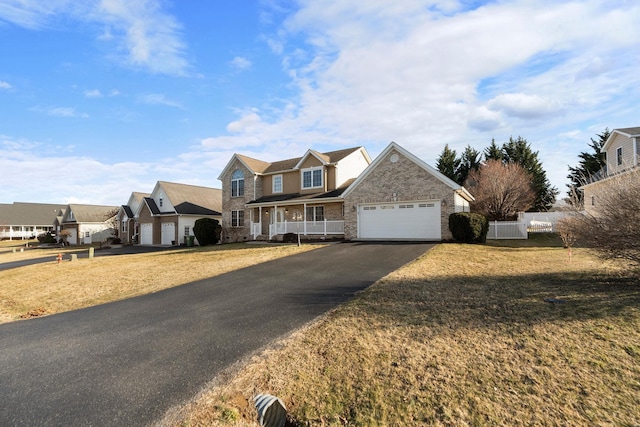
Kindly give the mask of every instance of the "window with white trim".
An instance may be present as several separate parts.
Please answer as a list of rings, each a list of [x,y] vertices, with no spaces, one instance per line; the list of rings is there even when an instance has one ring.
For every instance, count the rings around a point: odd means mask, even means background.
[[[190,228],[189,226],[185,226],[184,229],[184,236],[190,236]]]
[[[323,167],[310,167],[312,168],[302,169],[301,174],[301,185],[302,189],[320,188],[323,187]]]
[[[283,179],[282,175],[274,175],[272,178],[272,192],[275,193],[282,193],[283,191]]]
[[[239,168],[233,172],[231,179],[231,197],[239,197],[244,196],[244,173]]]
[[[306,220],[315,222],[320,221],[324,221],[325,217],[324,216],[324,207],[322,206],[307,206],[306,211]]]
[[[232,227],[244,227],[244,211],[242,210],[232,210],[231,213],[231,219]]]

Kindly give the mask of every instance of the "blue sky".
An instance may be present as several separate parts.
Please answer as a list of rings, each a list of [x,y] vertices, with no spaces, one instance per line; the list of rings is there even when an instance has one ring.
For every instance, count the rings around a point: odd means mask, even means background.
[[[576,165],[580,151],[588,151],[589,140],[606,128],[639,126],[640,72],[640,4],[634,0],[520,0],[488,1],[372,0],[368,1],[290,0],[219,1],[125,0],[0,0],[0,202],[125,204],[132,191],[150,192],[158,179],[220,188],[217,177],[234,152],[269,161],[300,156],[309,148],[325,151],[361,145],[374,157],[393,140],[433,166],[446,143],[460,153],[467,144],[482,151],[494,138],[499,144],[519,135],[527,139],[538,153],[549,178],[564,197],[568,165]]]

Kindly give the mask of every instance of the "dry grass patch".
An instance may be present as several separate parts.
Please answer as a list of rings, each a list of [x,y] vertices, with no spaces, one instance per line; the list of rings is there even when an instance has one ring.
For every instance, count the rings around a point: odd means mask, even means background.
[[[221,378],[200,396],[163,423],[182,426],[255,425],[256,413],[249,399],[258,393],[271,393],[283,399],[290,413],[290,425],[323,425],[327,426],[488,425],[638,425],[640,419],[640,295],[638,276],[628,271],[625,266],[602,262],[585,250],[575,250],[571,263],[565,250],[554,241],[541,241],[536,248],[529,242],[520,242],[521,247],[508,247],[506,242],[487,245],[442,244],[419,259],[389,275],[356,298],[304,330],[299,331]],[[238,414],[239,422],[224,417],[230,413]],[[548,297],[562,303],[544,302]]]
[[[0,272],[0,323],[16,320],[23,316],[41,315],[67,311],[153,292],[193,281],[215,276],[230,271],[316,248],[319,245],[262,245],[230,244],[200,248],[180,249],[134,255],[102,256],[91,259],[81,258],[74,262],[65,261],[58,264],[53,256],[51,262],[8,270]]]

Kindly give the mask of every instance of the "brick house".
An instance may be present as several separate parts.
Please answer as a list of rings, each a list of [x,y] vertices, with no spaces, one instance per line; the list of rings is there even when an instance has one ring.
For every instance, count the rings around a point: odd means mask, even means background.
[[[474,199],[466,190],[397,144],[392,142],[372,163],[364,147],[359,147],[325,153],[310,150],[302,157],[270,163],[236,154],[231,159],[219,177],[222,182],[222,218],[224,241],[237,241],[253,239],[277,239],[286,233],[295,233],[310,239],[343,238],[349,240],[357,239],[392,240],[438,240],[451,238],[448,228],[448,215],[453,212],[469,211],[469,202]]]

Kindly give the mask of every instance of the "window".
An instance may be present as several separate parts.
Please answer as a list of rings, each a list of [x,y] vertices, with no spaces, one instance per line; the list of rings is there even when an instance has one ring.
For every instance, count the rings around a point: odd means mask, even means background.
[[[125,233],[128,231],[128,220],[123,220],[121,224],[122,224],[122,232]]]
[[[272,189],[273,193],[282,193],[283,191],[283,186],[282,175],[274,175],[272,179]]]
[[[244,211],[242,210],[232,210],[231,213],[231,217],[232,227],[243,227],[244,225]]]
[[[163,198],[161,198],[163,197],[159,198],[159,206],[162,207],[163,205]]]
[[[190,228],[189,226],[185,226],[184,229],[184,236],[190,236]]]
[[[231,182],[231,197],[239,197],[244,196],[244,175],[242,171],[238,169],[238,170],[234,171],[232,175]]]
[[[322,206],[308,206],[306,209],[306,220],[309,221],[324,221],[324,207]]]
[[[622,147],[618,147],[616,152],[617,156],[617,164],[618,166],[622,165],[623,161],[623,156]]]
[[[302,170],[302,189],[316,188],[323,187],[323,170],[320,166],[320,168],[311,168]]]
[[[595,196],[591,196],[591,206],[595,206]]]

